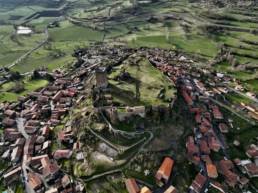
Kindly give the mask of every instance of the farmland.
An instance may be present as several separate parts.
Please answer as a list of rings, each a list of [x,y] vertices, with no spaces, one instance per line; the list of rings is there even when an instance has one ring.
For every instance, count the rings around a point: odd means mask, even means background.
[[[102,3],[80,0],[75,2],[71,1],[64,2],[58,6],[68,3],[64,13],[69,17],[62,17],[46,16],[29,20],[26,24],[36,31],[31,37],[17,37],[18,41],[14,42],[10,38],[12,33],[14,32],[13,25],[22,24],[28,16],[34,13],[49,9],[44,2],[42,5],[32,5],[28,7],[22,6],[18,6],[13,9],[9,7],[3,7],[0,17],[5,23],[0,31],[3,49],[1,49],[1,66],[5,66],[9,64],[39,42],[44,36],[44,30],[47,25],[54,21],[60,20],[59,26],[50,30],[49,44],[56,49],[61,49],[64,53],[62,58],[49,58],[49,51],[44,47],[34,54],[30,55],[26,60],[21,62],[15,70],[22,71],[32,70],[53,60],[53,64],[50,70],[58,67],[70,62],[72,58],[67,56],[76,47],[88,45],[92,42],[99,42],[104,41],[128,44],[129,46],[136,47],[144,46],[151,47],[158,47],[170,49],[177,49],[204,61],[208,61],[213,59],[217,55],[221,45],[224,44],[229,47],[239,63],[248,66],[257,62],[258,57],[256,57],[257,47],[253,42],[258,41],[258,37],[253,32],[257,26],[254,16],[250,15],[247,10],[240,8],[223,8],[219,9],[215,8],[209,9],[205,7],[198,9],[198,3],[189,3],[185,0],[179,1],[159,1],[155,3],[139,3],[137,10],[132,10],[129,1],[105,1]],[[244,79],[239,75],[242,70],[232,69],[237,78]],[[210,29],[216,29],[219,25],[222,29],[217,33],[209,33]],[[252,79],[256,79],[258,74],[253,74]],[[135,16],[129,13],[134,11],[138,14]],[[22,43],[17,46],[17,42]],[[25,66],[24,70],[20,70]]]
[[[45,86],[49,83],[48,82],[47,80],[31,80],[25,79],[17,82],[15,81],[9,82],[5,84],[3,84],[0,88],[0,93],[1,93],[0,97],[0,101],[8,101],[10,102],[15,101],[17,100],[19,96],[24,96],[31,92],[32,91],[36,90]],[[15,92],[13,91],[16,87],[21,85],[22,84],[24,88],[21,92]]]
[[[77,130],[72,134],[79,143],[74,146],[76,153],[71,159],[58,161],[61,167],[71,173],[74,177],[84,179],[89,192],[124,192],[124,178],[133,177],[148,183],[156,188],[155,175],[164,156],[174,157],[175,163],[171,180],[177,187],[180,192],[186,192],[197,173],[197,168],[190,163],[192,154],[185,156],[189,135],[193,136],[193,143],[200,146],[199,138],[203,137],[209,148],[213,145],[207,141],[215,139],[221,142],[214,145],[228,146],[228,152],[214,150],[210,157],[216,163],[224,157],[228,159],[246,158],[246,149],[253,143],[257,143],[257,127],[252,116],[255,110],[244,105],[255,105],[258,92],[258,5],[246,6],[211,4],[212,0],[203,1],[195,0],[142,0],[136,1],[124,0],[0,0],[0,102],[6,108],[17,101],[19,97],[31,94],[26,105],[12,105],[18,108],[16,115],[23,116],[22,108],[31,108],[29,102],[38,103],[31,111],[40,111],[31,119],[41,119],[43,103],[50,113],[40,121],[40,125],[60,119],[59,124],[51,126],[50,148],[54,156],[56,150],[71,148],[74,141],[69,145],[56,139],[63,130]],[[95,86],[91,78],[98,73],[97,68],[106,67],[102,74],[108,86]],[[210,136],[204,137],[204,130],[193,115],[195,113],[201,116],[200,122],[207,118]],[[109,170],[113,171],[118,165],[119,169],[114,178],[103,177],[94,180],[94,176]],[[101,149],[113,155],[112,148],[119,153],[106,160],[97,153]],[[224,116],[223,121],[216,117],[214,102],[218,104]],[[123,116],[144,108],[147,118],[139,113],[123,120]],[[21,184],[17,184],[14,192],[21,192],[24,188]],[[222,132],[219,123],[223,123],[230,128]],[[103,147],[98,142],[104,140],[111,148]],[[32,96],[34,91],[40,91],[43,96]],[[220,137],[217,133],[224,133],[227,144]],[[224,183],[224,177],[219,173],[218,181]],[[5,126],[1,125],[0,133],[5,135]],[[206,172],[205,166],[199,165],[202,173]],[[103,113],[92,112],[101,108],[103,106]],[[59,116],[51,115],[63,109]],[[58,98],[56,91],[65,96]],[[135,142],[145,140],[141,146]],[[26,178],[26,172],[22,171],[22,177]],[[8,110],[3,116],[10,116]],[[252,184],[258,181],[251,179]],[[112,107],[105,111],[105,107]],[[50,119],[45,118],[51,114]],[[37,155],[36,151],[31,154]],[[121,121],[116,122],[119,117]],[[130,145],[128,149],[123,148]],[[131,156],[136,158],[131,160]]]

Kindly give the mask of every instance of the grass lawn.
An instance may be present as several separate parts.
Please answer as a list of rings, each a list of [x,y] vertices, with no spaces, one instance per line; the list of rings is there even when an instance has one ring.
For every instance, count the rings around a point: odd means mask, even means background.
[[[57,144],[56,143],[52,143],[51,146],[51,151],[52,153],[56,151],[58,148]]]
[[[239,62],[240,63],[242,64],[247,63],[258,63],[258,59],[251,58],[249,57],[235,56],[236,58]]]
[[[40,17],[42,18],[38,18],[33,20],[28,23],[28,24],[32,25],[35,30],[35,31],[40,32],[42,32],[46,27],[49,23],[54,21],[58,19],[54,17]]]
[[[24,89],[26,89],[22,92],[17,94],[17,93],[12,92],[8,91],[7,93],[7,90],[13,88],[11,87],[15,86],[15,82],[10,82],[3,85],[2,86],[0,89],[0,102],[7,101],[15,101],[20,96],[24,96],[33,91],[43,87],[47,85],[48,83],[48,81],[46,80],[24,80]]]
[[[253,101],[248,98],[241,96],[237,94],[232,94],[232,93],[225,96],[234,104],[238,105],[242,102],[246,104],[251,104],[252,102]]]
[[[247,28],[257,28],[258,26],[258,24],[256,23],[250,22],[236,21],[231,21],[233,22],[229,22],[232,24],[240,27]]]
[[[228,114],[228,117],[233,120],[233,124],[234,128],[232,129],[230,129],[230,133],[227,135],[226,135],[228,146],[229,144],[229,152],[231,159],[238,158],[246,159],[245,151],[248,146],[253,143],[256,143],[256,139],[254,138],[258,137],[258,133],[257,126],[253,126],[244,120],[242,119],[238,119],[240,118],[233,114],[232,114],[225,110],[222,111],[226,114]],[[233,145],[234,140],[238,140],[240,143],[241,144],[240,147],[237,147]]]
[[[229,34],[233,37],[244,40],[253,41],[258,41],[258,37],[257,35],[246,32],[232,32]]]
[[[217,64],[214,65],[214,68],[218,71],[222,72],[226,72],[230,70],[231,68],[231,66],[228,62],[224,61],[222,62],[221,62]]]
[[[6,53],[0,54],[0,66],[6,66],[12,63],[18,58],[24,54],[25,54],[25,51],[11,51]]]
[[[28,91],[32,91],[45,86],[49,83],[48,82],[47,80],[32,80],[25,83],[25,89]]]
[[[253,74],[243,71],[232,71],[228,72],[230,75],[239,80],[244,81],[250,79],[250,78],[252,75]]]
[[[14,30],[13,26],[9,25],[3,25],[5,26],[0,26],[0,67],[5,66],[12,63],[18,58],[37,45],[44,40],[45,36],[45,34],[41,33],[35,33],[29,36],[25,36],[17,35],[13,38],[11,38],[11,34],[15,31]]]
[[[254,80],[249,80],[244,82],[245,86],[247,86],[247,88],[248,88],[256,93],[258,93],[258,79],[252,79]]]
[[[198,54],[207,57],[214,57],[218,51],[216,43],[212,41],[212,40],[205,37],[196,35],[190,36],[187,38],[183,36],[173,35],[169,36],[161,35],[154,36],[150,36],[146,35],[148,36],[141,36],[131,42],[130,44],[134,46],[142,46],[153,47],[172,48],[176,48],[188,53],[193,54]]]
[[[145,176],[143,172],[139,172],[126,170],[124,173],[125,173],[125,175],[129,178],[133,178],[141,180],[148,183],[152,185],[155,185],[156,183],[154,176],[152,175]]]
[[[41,50],[39,51],[34,53],[25,60],[20,63],[13,68],[13,70],[21,72],[21,73],[33,71],[33,70],[38,68],[41,67],[47,67],[49,71],[51,71],[57,68],[62,67],[67,64],[72,62],[74,59],[71,55],[67,55],[60,57],[56,58],[52,58],[50,55],[50,51]]]
[[[108,29],[108,31],[106,35],[107,38],[114,38],[120,36],[126,35],[128,32],[129,31],[125,25],[122,25],[118,26],[112,26],[112,28],[110,29]]]
[[[131,76],[137,82],[131,82],[117,81],[111,80],[115,77],[120,73],[122,69],[120,68],[115,69],[109,77],[111,85],[118,94],[112,93],[115,94],[114,98],[119,100],[128,105],[149,105],[156,104],[154,105],[163,104],[169,104],[165,101],[174,97],[176,92],[174,87],[172,83],[159,71],[151,65],[148,61],[144,59],[139,63],[139,67],[127,64],[125,64],[122,66]],[[166,91],[164,96],[165,100],[157,98],[161,88],[165,88]],[[139,99],[138,101],[135,99],[137,86],[139,90]],[[122,96],[125,95],[125,97]]]
[[[77,47],[84,47],[88,45],[80,42],[76,42],[68,41],[66,42],[50,42],[49,45],[43,47],[34,52],[27,58],[23,61],[14,67],[14,70],[21,72],[26,72],[31,71],[40,67],[46,67],[51,71],[57,68],[62,67],[73,62],[75,60],[72,56],[73,50]],[[59,56],[56,56],[60,52],[63,54]]]
[[[90,28],[74,25],[66,21],[64,22],[62,22],[59,28],[55,28],[50,30],[50,34],[51,38],[55,41],[101,41],[103,37],[103,32],[97,31]]]
[[[15,192],[16,193],[24,193],[24,189],[21,184],[17,184],[19,185],[16,185]]]

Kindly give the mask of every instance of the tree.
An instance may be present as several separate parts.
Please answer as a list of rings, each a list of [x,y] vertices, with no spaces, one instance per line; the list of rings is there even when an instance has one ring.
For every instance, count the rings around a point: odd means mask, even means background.
[[[38,70],[34,70],[32,75],[31,78],[33,80],[39,79],[42,78]]]
[[[14,93],[20,93],[24,91],[25,89],[23,82],[19,81],[20,82],[15,82],[15,86],[11,89]]]
[[[10,74],[10,80],[19,80],[21,77],[20,73],[16,71],[16,72],[11,71]]]

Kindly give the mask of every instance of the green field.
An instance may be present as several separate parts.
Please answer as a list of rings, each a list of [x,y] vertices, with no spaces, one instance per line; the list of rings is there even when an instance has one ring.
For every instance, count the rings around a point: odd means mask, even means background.
[[[243,9],[226,8],[200,9],[198,3],[190,3],[186,0],[171,2],[170,1],[158,2],[150,4],[139,4],[138,15],[136,16],[130,14],[131,4],[127,1],[115,1],[106,0],[101,3],[81,0],[71,3],[65,13],[81,23],[73,23],[62,17],[59,27],[49,29],[50,36],[49,43],[51,49],[43,47],[36,51],[14,68],[21,72],[26,72],[42,66],[48,67],[50,71],[56,68],[61,67],[72,62],[71,54],[76,47],[86,46],[93,42],[101,42],[102,40],[112,43],[118,42],[134,47],[159,47],[169,49],[176,49],[206,61],[211,60],[216,56],[219,50],[219,46],[224,43],[230,48],[240,64],[250,64],[255,65],[258,61],[258,46],[250,42],[258,42],[258,36],[252,33],[252,30],[258,26],[255,20],[255,16],[247,16],[247,11]],[[13,23],[10,19],[19,18],[16,22],[20,22],[27,16],[38,11],[47,10],[44,3],[41,5],[35,5],[28,7],[19,6],[12,9],[3,6],[0,16],[3,20],[8,21],[6,25],[1,25],[0,32],[1,49],[0,52],[1,65],[4,66],[12,62],[38,43],[44,38],[43,32],[48,23],[60,19],[55,17],[42,17],[29,21],[28,25],[32,27],[37,33],[29,37],[18,37],[17,41],[21,43],[19,45],[10,38],[14,30]],[[227,72],[239,79],[245,81],[249,81],[248,87],[256,91],[255,80],[258,74],[254,72],[247,73],[233,68],[219,65],[216,69],[223,72]],[[223,30],[218,33],[210,33],[207,29],[206,25],[213,26],[218,24],[223,26]],[[105,25],[102,18],[107,17],[109,13],[113,17],[122,18],[119,20],[106,20]],[[172,14],[180,19],[165,18],[163,15],[169,15]],[[150,21],[149,19],[153,14],[159,16],[157,20]],[[250,29],[250,31],[241,32],[235,29],[230,29],[232,26],[238,29]],[[53,57],[54,53],[62,51],[62,55],[58,57]]]
[[[174,36],[172,35],[167,37],[163,35],[164,36],[141,36],[135,40],[134,40],[130,43],[134,46],[141,46],[158,47],[174,49],[178,49],[191,54],[197,54],[201,55],[205,57],[214,57],[217,52],[216,44],[207,38],[199,36],[191,36],[187,38],[183,36]]]
[[[13,35],[12,35],[15,31],[15,29],[10,25],[5,25],[0,27],[0,66],[5,66],[12,63],[13,62],[18,58],[37,45],[44,40],[45,36],[44,33],[36,33],[29,36]]]
[[[252,80],[248,80],[243,83],[246,85],[246,87],[255,92],[258,93],[258,79],[254,79]]]
[[[46,80],[22,80],[24,81],[15,82],[10,82],[3,84],[0,88],[0,102],[7,101],[16,101],[19,96],[24,96],[33,91],[43,87],[47,85],[48,83],[48,81]],[[24,87],[24,91],[20,92],[21,93],[16,93],[11,91],[13,87],[17,86],[16,85],[21,83],[22,82],[23,82]]]
[[[54,1],[41,0],[29,6],[24,0],[11,4],[6,0],[6,4],[0,4],[0,68],[8,66],[45,40],[47,36],[45,31],[51,22],[58,22],[57,26],[48,28],[49,36],[46,44],[31,53],[28,57],[17,64],[11,70],[23,73],[32,71],[41,67],[45,67],[50,71],[68,66],[77,60],[71,56],[76,48],[83,48],[95,43],[120,44],[133,48],[147,47],[156,48],[161,48],[179,51],[188,56],[192,57],[195,62],[205,67],[216,58],[222,46],[227,48],[237,61],[236,66],[231,65],[227,60],[214,65],[213,69],[219,72],[225,73],[240,81],[247,90],[258,94],[258,34],[257,30],[258,6],[246,9],[232,6],[225,8],[201,6],[197,1],[189,0],[177,0],[173,1],[167,0],[149,1],[142,1],[134,8],[129,0],[65,0],[68,4],[61,17],[48,15],[29,20],[25,19],[35,13],[54,8],[58,8],[60,4]],[[110,91],[114,102],[124,105],[134,106],[139,105],[168,105],[175,96],[176,90],[173,84],[160,71],[155,68],[143,57],[139,56],[138,66],[129,58],[119,66],[114,67],[108,76]],[[256,138],[258,134],[257,126],[253,126],[225,110],[223,110],[228,117],[233,119],[234,128],[226,136],[229,147],[229,155],[232,159],[237,158],[246,159],[245,149],[252,143],[257,143]],[[46,86],[49,82],[45,80],[32,80],[27,77],[21,80],[7,82],[0,87],[0,102],[9,101],[16,101],[19,96],[25,96],[31,92]],[[171,150],[172,154],[180,158],[176,163],[174,170],[173,184],[177,184],[179,191],[183,192],[187,189],[194,178],[196,169],[191,165],[187,163],[187,159],[178,152]],[[118,192],[122,193],[126,192],[122,178],[115,182],[105,177],[88,184],[87,191],[96,193],[96,187],[100,189],[101,193]],[[134,177],[155,185],[154,174],[147,177],[142,173],[127,169],[123,171],[126,177]],[[237,105],[242,102],[248,104],[252,103],[250,99],[231,93],[225,96],[232,104]],[[28,26],[34,31],[30,36],[16,35],[16,28],[20,25]],[[181,126],[192,120],[180,115],[180,112],[174,112],[176,116],[175,123]],[[117,136],[111,136],[107,133],[105,137],[118,144],[127,145],[128,139],[117,139]],[[179,151],[185,148],[185,137],[193,131],[189,131],[193,126],[187,123],[187,129],[178,144],[183,147]],[[131,131],[136,126],[130,123],[125,124],[121,123],[114,126],[122,130]],[[125,81],[114,79],[123,72],[128,72],[131,77],[130,81]],[[76,174],[86,175],[86,170],[76,163],[74,167]],[[54,133],[64,129],[65,122],[70,118],[66,117],[60,125],[54,128]],[[99,173],[108,168],[96,164],[94,169]],[[22,193],[23,187],[18,183],[14,192]],[[51,147],[52,151],[60,147],[54,142]],[[242,144],[238,148],[232,143],[237,140]],[[14,92],[18,87],[24,87],[20,92]],[[62,163],[67,167],[72,163],[67,161]],[[126,152],[123,159],[133,152]],[[80,115],[82,109],[76,109]],[[2,186],[0,182],[0,189],[2,192]],[[258,184],[256,179],[254,184]]]
[[[257,127],[258,126],[253,126],[247,122],[241,119],[240,119],[232,114],[230,114],[230,117],[233,119],[234,123],[234,128],[230,130],[230,132],[227,136],[227,141],[230,148],[229,147],[229,152],[232,159],[238,158],[242,159],[246,159],[246,155],[245,152],[249,145],[253,143],[255,143],[256,139],[255,139],[258,134]],[[238,147],[234,146],[233,144],[234,140],[238,140],[239,141],[241,145]]]
[[[240,103],[244,103],[248,105],[248,104],[252,104],[253,101],[248,98],[241,96],[242,95],[235,94],[229,93],[231,94],[226,95],[226,98],[231,102],[236,105],[239,105]]]
[[[0,19],[6,22],[0,25],[0,66],[5,66],[13,62],[33,47],[39,44],[45,38],[44,30],[49,23],[60,19],[59,27],[49,28],[49,43],[31,54],[28,58],[13,68],[20,72],[27,72],[42,66],[48,67],[50,71],[57,68],[62,67],[73,62],[71,55],[74,49],[87,46],[95,42],[101,42],[120,43],[125,44],[131,47],[158,47],[168,49],[179,50],[196,58],[200,59],[205,63],[211,60],[217,55],[220,45],[224,44],[230,49],[240,65],[257,66],[258,60],[258,44],[258,36],[251,31],[258,27],[255,18],[256,14],[248,15],[248,10],[235,8],[216,8],[208,9],[205,7],[200,8],[198,3],[191,3],[187,0],[175,1],[173,2],[167,1],[139,4],[136,16],[131,14],[132,7],[129,1],[116,1],[106,0],[101,3],[87,0],[79,0],[71,3],[65,11],[65,14],[73,18],[77,21],[72,23],[66,18],[60,18],[48,16],[33,19],[27,23],[36,33],[29,37],[23,36],[13,36],[14,30],[13,24],[21,24],[26,17],[36,12],[49,9],[45,2],[39,5],[10,7],[6,6],[1,7]],[[246,84],[247,88],[257,92],[256,82],[258,75],[257,70],[247,72],[230,66],[222,65],[218,65],[214,68],[219,71],[228,73]],[[216,27],[217,24],[223,27],[219,32],[214,33],[214,30],[209,31],[209,27]],[[151,16],[157,16],[157,19],[151,20]],[[113,19],[107,19],[109,15]]]
[[[109,81],[113,90],[118,90],[114,93],[114,100],[117,100],[128,105],[141,105],[139,104],[146,105],[150,105],[167,104],[168,100],[172,98],[173,99],[175,95],[175,89],[173,86],[172,82],[167,79],[164,75],[151,65],[148,61],[144,59],[139,64],[139,66],[127,64],[124,64],[114,69],[113,73],[109,77]],[[116,81],[113,79],[124,70],[130,74],[130,75],[135,81],[131,82],[121,81]],[[163,99],[158,98],[158,95],[162,87],[165,89],[165,94]],[[137,91],[137,86],[139,91],[139,97],[136,101],[135,99]],[[122,97],[124,93],[126,97]],[[122,92],[123,94],[117,94]]]
[[[101,41],[103,37],[103,32],[101,32],[85,27],[77,26],[72,24],[68,22],[62,22],[60,27],[49,31],[52,39],[57,42],[70,41]]]

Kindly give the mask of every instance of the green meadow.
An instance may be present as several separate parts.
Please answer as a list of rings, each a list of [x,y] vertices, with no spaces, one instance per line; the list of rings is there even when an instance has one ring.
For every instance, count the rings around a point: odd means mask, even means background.
[[[166,105],[169,99],[174,97],[176,91],[172,84],[160,71],[155,68],[146,60],[142,60],[138,66],[128,64],[124,64],[114,69],[114,70],[109,77],[109,81],[113,88],[116,88],[120,93],[124,93],[125,95],[114,92],[113,94],[115,99],[116,100],[124,104],[137,105],[153,105],[162,104]],[[134,81],[117,81],[113,79],[120,74],[123,70],[129,73]],[[163,99],[157,97],[163,87],[165,91]],[[138,94],[138,100],[135,99]]]
[[[19,96],[24,96],[33,91],[43,87],[47,85],[49,81],[45,80],[31,80],[23,79],[25,80],[20,80],[17,82],[10,82],[3,84],[0,88],[0,102],[9,101],[9,102],[14,101],[16,101]],[[21,84],[22,83],[24,87],[24,89],[22,92],[16,93],[11,90],[19,84]]]

